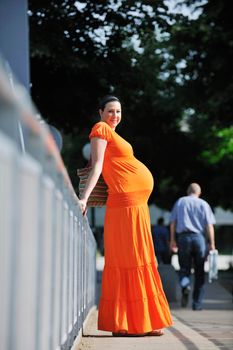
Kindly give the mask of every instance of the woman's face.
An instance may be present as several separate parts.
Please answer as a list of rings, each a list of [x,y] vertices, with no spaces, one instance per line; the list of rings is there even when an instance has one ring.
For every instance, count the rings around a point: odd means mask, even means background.
[[[116,126],[120,123],[121,119],[121,104],[117,101],[111,101],[106,104],[104,110],[99,109],[100,117],[101,115],[101,120],[105,122],[114,130],[115,130]]]

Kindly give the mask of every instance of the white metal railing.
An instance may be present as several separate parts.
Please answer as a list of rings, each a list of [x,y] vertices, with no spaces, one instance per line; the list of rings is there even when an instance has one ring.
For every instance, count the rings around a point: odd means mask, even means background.
[[[5,74],[0,69],[0,344],[0,348],[6,350],[40,350],[69,349],[75,337],[81,328],[89,310],[95,303],[96,270],[95,266],[96,244],[87,219],[83,217],[76,196],[61,158],[53,140],[45,125],[41,125],[35,118],[35,112],[27,95],[21,87],[16,85],[13,92]],[[22,150],[20,138],[16,135],[19,123],[24,133],[26,152]]]

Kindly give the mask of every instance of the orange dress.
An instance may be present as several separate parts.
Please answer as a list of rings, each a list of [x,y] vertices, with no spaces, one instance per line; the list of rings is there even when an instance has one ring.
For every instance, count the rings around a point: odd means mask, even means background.
[[[106,208],[104,227],[105,264],[103,273],[101,297],[99,306],[98,329],[113,332],[126,331],[133,334],[146,332],[170,326],[172,322],[169,308],[157,269],[152,239],[149,211],[147,202],[153,187],[153,178],[147,167],[134,157],[131,145],[113,130],[104,122],[99,122],[93,127],[89,137],[97,137],[107,140],[102,174],[108,186],[109,192]]]

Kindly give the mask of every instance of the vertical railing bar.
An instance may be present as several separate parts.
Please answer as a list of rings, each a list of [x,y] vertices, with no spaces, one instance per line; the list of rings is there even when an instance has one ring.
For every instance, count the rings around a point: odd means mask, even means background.
[[[11,236],[11,262],[10,267],[11,269],[9,277],[10,281],[10,288],[9,309],[8,328],[7,326],[8,332],[7,338],[8,340],[8,349],[11,350],[15,349],[15,336],[16,332],[15,315],[16,297],[15,299],[17,280],[17,249],[19,237],[17,234],[17,228],[19,224],[19,205],[20,191],[21,187],[19,185],[19,176],[17,176],[12,184],[12,188],[15,188],[12,192],[12,203],[14,203],[15,210],[12,210],[12,220],[13,224],[11,226],[11,232],[9,233]],[[15,156],[15,164],[14,168],[18,174],[19,172],[19,165],[18,160]],[[14,199],[13,197],[14,194]]]
[[[50,344],[50,349],[54,349],[54,336],[52,332],[54,324],[54,317],[55,301],[53,295],[54,295],[55,285],[55,268],[56,248],[56,237],[57,227],[58,225],[56,220],[57,214],[54,210],[53,215],[53,227],[52,234],[51,255],[51,266],[52,264],[51,273],[51,279],[52,277],[51,284],[50,303],[51,307],[50,316],[50,329],[51,329],[49,342]],[[55,187],[53,197],[54,195],[54,201],[56,210],[57,212],[57,191]]]
[[[79,211],[78,220],[78,261],[79,261],[78,268],[78,315],[79,325],[79,329],[81,328],[82,320],[82,302],[81,298],[82,294],[82,234],[81,215]]]
[[[67,288],[66,293],[67,291],[66,300],[66,306],[67,304],[66,313],[66,324],[67,336],[69,333],[69,297],[70,285],[69,281],[70,277],[70,235],[70,220],[69,213],[69,209],[67,206],[67,226],[68,224],[67,230],[67,234],[66,238],[68,242],[67,243],[67,279],[66,284],[67,282]]]
[[[82,239],[81,243],[82,247],[82,283],[81,281],[82,290],[81,288],[82,294],[81,294],[82,296],[82,323],[84,320],[84,289],[84,282],[85,266],[85,236],[84,227],[82,223]]]
[[[75,293],[77,293],[77,271],[78,261],[78,257],[77,252],[78,254],[77,247],[77,216],[75,216],[74,227],[74,258],[75,256],[74,263],[74,288],[73,293],[75,301],[76,299],[76,304],[73,305],[73,311],[74,319],[74,323],[76,323],[78,318],[77,315],[78,310],[77,298],[77,294],[75,297]]]
[[[73,312],[72,301],[74,301],[73,294],[73,288],[74,278],[71,278],[71,276],[74,276],[74,268],[73,270],[74,264],[73,262],[74,258],[73,251],[72,247],[74,246],[73,233],[73,225],[74,221],[73,213],[72,209],[70,209],[70,280],[69,287],[70,285],[69,294],[69,332],[71,332],[73,328]],[[71,206],[70,204],[70,208],[73,208]]]
[[[60,284],[60,298],[59,303],[60,307],[61,321],[64,316],[63,299],[63,294],[65,290],[64,285],[65,262],[64,259],[65,253],[64,255],[65,243],[65,211],[64,209],[65,203],[62,203],[62,209],[63,207],[62,214],[62,215],[60,219],[61,221],[61,229],[62,227],[61,234],[61,262],[60,266],[61,268],[60,277],[61,275]],[[61,345],[63,341],[62,336],[63,338],[63,332],[62,325],[63,327],[63,322],[60,322],[59,333],[59,337],[60,343]]]
[[[37,232],[37,267],[36,276],[37,274],[36,282],[37,286],[36,287],[36,293],[37,307],[36,314],[35,331],[36,337],[35,346],[36,350],[40,350],[40,331],[41,309],[41,305],[42,299],[41,301],[43,286],[42,271],[43,251],[43,247],[44,237],[42,233],[43,227],[42,209],[43,197],[43,191],[40,190],[43,188],[43,174],[41,171],[38,189],[38,202],[39,214],[38,212],[39,217],[38,224],[39,226]]]
[[[77,220],[77,216],[74,215],[74,242],[73,246],[74,256],[74,281],[73,296],[73,300],[75,300],[75,302],[73,305],[73,320],[75,328],[75,332],[77,332],[78,324],[77,326],[78,316],[78,310],[77,295],[74,293],[77,293],[77,273],[78,261],[78,257],[77,252],[78,254],[77,243]],[[75,207],[73,208],[75,209]],[[75,212],[75,210],[73,211]]]

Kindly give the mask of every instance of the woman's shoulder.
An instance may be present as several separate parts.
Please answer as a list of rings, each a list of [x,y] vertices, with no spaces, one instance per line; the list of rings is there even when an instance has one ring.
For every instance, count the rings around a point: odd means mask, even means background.
[[[111,139],[113,131],[109,125],[106,123],[101,121],[99,122],[98,122],[93,126],[90,134],[89,137],[100,137],[105,139],[109,141]]]

